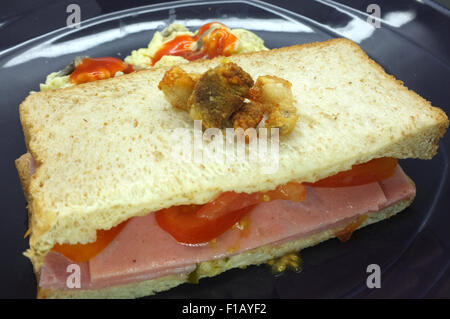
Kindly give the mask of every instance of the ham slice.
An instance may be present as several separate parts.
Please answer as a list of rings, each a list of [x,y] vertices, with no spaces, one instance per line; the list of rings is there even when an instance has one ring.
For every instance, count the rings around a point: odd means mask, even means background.
[[[371,211],[375,212],[415,195],[415,187],[399,166],[393,176],[379,183],[373,183],[359,186],[336,188],[319,188],[307,187],[307,197],[305,202],[297,203],[279,200],[260,204],[246,217],[247,227],[243,230],[233,227],[218,238],[214,244],[210,243],[200,246],[190,246],[179,243],[168,233],[162,230],[158,225],[153,214],[132,218],[118,236],[100,253],[88,262],[79,264],[83,272],[87,272],[81,279],[81,289],[97,289],[109,286],[157,278],[168,274],[187,273],[194,270],[196,263],[220,258],[269,244],[279,243],[307,236],[331,228],[346,224],[358,216]],[[58,253],[52,252],[46,256],[45,263],[41,270],[40,286],[44,288],[66,289],[65,283],[68,273],[64,270],[72,262]]]
[[[73,271],[72,269],[68,268],[71,264],[76,264],[72,261],[61,254],[55,252],[51,252],[46,255],[44,264],[41,268],[40,283],[45,283],[45,285],[49,287],[53,287],[63,289],[67,288],[66,282],[68,277]],[[80,282],[81,288],[88,288],[90,281],[89,262],[79,263],[77,264],[80,268],[80,276],[81,274]]]

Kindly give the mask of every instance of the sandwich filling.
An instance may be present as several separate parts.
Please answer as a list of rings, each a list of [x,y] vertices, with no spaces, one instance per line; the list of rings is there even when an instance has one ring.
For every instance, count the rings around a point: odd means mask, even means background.
[[[195,271],[197,263],[212,261],[242,253],[259,247],[276,245],[309,236],[328,229],[342,229],[336,235],[341,238],[349,237],[352,231],[357,228],[362,216],[367,213],[380,211],[401,201],[415,196],[415,187],[399,166],[395,166],[392,176],[378,181],[362,184],[353,181],[353,186],[318,187],[312,184],[304,186],[306,191],[306,200],[300,201],[278,199],[256,204],[240,221],[212,240],[202,244],[192,245],[180,242],[170,233],[162,228],[154,212],[142,217],[134,217],[127,221],[104,249],[87,261],[77,263],[57,251],[51,251],[45,258],[45,262],[40,271],[40,287],[47,289],[67,289],[66,281],[68,276],[67,267],[74,263],[79,265],[81,273],[81,289],[96,289],[158,278],[173,274],[187,274]],[[333,183],[331,179],[324,183]]]

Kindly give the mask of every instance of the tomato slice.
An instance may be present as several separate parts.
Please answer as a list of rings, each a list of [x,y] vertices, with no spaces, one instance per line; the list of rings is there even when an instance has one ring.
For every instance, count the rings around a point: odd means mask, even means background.
[[[125,226],[128,221],[126,221],[108,230],[97,230],[97,240],[94,242],[86,244],[56,244],[52,249],[52,250],[62,254],[68,258],[75,262],[85,262],[96,256],[99,253],[116,237]]]
[[[279,199],[298,201],[303,201],[305,198],[305,189],[302,184],[292,182],[285,185],[280,186],[275,190],[267,192],[260,192],[249,194],[244,193],[228,192],[223,193],[216,199],[204,205],[191,205],[173,206],[169,208],[158,211],[155,214],[156,220],[160,227],[174,237],[177,241],[188,244],[198,244],[205,243],[218,237],[249,213],[258,204],[267,201]]]
[[[398,162],[396,158],[382,157],[383,158],[378,158],[362,164],[353,165],[350,170],[344,171],[313,183],[304,183],[305,185],[317,187],[343,187],[361,185],[379,181],[391,177],[394,173]]]
[[[192,206],[184,207],[174,206],[169,208],[158,211],[155,214],[156,219],[160,227],[172,235],[179,242],[190,244],[199,244],[207,242],[215,238],[236,223],[249,212],[253,209],[253,206],[244,207],[242,209],[224,214],[215,218],[203,218],[198,216],[197,214],[201,208]]]
[[[69,78],[70,82],[77,84],[94,81],[102,79],[106,79],[115,76],[116,72],[130,73],[134,71],[132,66],[126,63],[119,59],[111,57],[101,57],[99,58],[85,58],[77,65],[75,69],[71,74]]]

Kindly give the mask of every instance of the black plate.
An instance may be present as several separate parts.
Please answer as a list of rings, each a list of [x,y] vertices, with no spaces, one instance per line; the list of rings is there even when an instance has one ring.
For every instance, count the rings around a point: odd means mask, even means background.
[[[23,235],[26,230],[26,205],[13,161],[26,151],[19,119],[18,106],[31,90],[36,90],[47,74],[62,68],[76,55],[125,57],[133,49],[146,46],[155,31],[175,20],[195,29],[209,20],[218,20],[233,28],[240,27],[252,30],[264,39],[267,46],[271,48],[324,40],[334,37],[346,37],[358,42],[369,55],[412,89],[449,113],[449,25],[448,12],[438,6],[430,6],[411,1],[378,1],[382,15],[381,29],[367,23],[366,1],[360,2],[352,9],[350,0],[340,4],[326,1],[282,1],[292,12],[260,1],[193,1],[154,5],[119,11],[128,6],[121,1],[99,1],[78,1],[82,11],[82,26],[78,29],[62,28],[44,35],[57,25],[63,27],[68,14],[64,10],[71,1],[23,1],[28,7],[19,2],[1,3],[5,8],[0,25],[1,47],[0,58],[0,138],[2,147],[1,168],[2,179],[0,193],[5,204],[1,217],[0,242],[2,246],[0,277],[0,297],[36,297],[36,284],[31,265],[21,253],[29,246]],[[450,139],[449,134],[441,141],[438,155],[432,161],[404,160],[401,164],[417,185],[417,197],[413,205],[402,214],[359,231],[345,244],[331,240],[302,252],[304,263],[302,273],[287,272],[276,277],[264,266],[229,271],[217,277],[201,280],[199,285],[186,285],[158,294],[155,298],[192,297],[297,298],[306,297],[450,297],[450,268],[449,161]],[[379,264],[382,272],[380,290],[366,288],[367,264]]]

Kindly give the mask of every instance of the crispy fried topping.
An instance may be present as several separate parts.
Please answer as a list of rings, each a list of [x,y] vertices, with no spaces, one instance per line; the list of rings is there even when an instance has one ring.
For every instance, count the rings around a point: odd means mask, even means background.
[[[233,124],[234,129],[241,128],[245,131],[246,129],[250,128],[254,128],[260,123],[264,116],[266,112],[265,106],[258,102],[249,100],[251,101],[244,104],[239,111],[234,114],[232,118]]]
[[[288,81],[275,76],[260,76],[250,91],[250,99],[258,102],[263,105],[267,115],[267,118],[265,122],[265,127],[270,128],[279,128],[279,135],[285,135],[291,132],[294,128],[298,119],[297,111],[294,105],[294,98],[291,89],[292,84]]]
[[[240,128],[244,130],[257,127],[266,117],[264,124],[266,128],[279,128],[279,135],[285,135],[291,132],[294,128],[298,119],[297,111],[294,105],[295,100],[292,94],[290,82],[275,76],[259,76],[255,84],[250,75],[233,62],[225,62],[201,75],[188,73],[176,66],[167,71],[158,87],[162,90],[168,100],[174,107],[188,111],[191,118],[195,120],[202,120],[204,129],[215,127],[220,128],[230,125],[235,129]]]
[[[191,118],[195,120],[202,120],[203,126],[207,128],[215,127],[220,128],[225,126],[231,115],[237,111],[242,107],[244,100],[253,84],[252,77],[234,63],[226,63],[209,70],[200,77],[188,102],[188,106]]]
[[[189,74],[179,67],[178,66],[174,66],[166,72],[163,78],[159,83],[158,87],[164,94],[171,104],[173,106],[179,109],[189,111],[188,100],[192,93],[200,75],[194,74]]]

